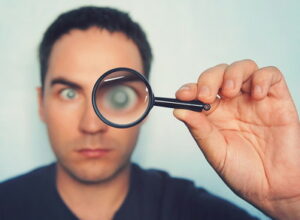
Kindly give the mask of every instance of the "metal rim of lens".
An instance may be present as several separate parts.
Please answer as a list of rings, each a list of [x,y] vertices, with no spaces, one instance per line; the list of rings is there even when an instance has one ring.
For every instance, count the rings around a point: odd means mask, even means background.
[[[150,85],[144,75],[141,74],[135,70],[128,68],[123,67],[119,67],[110,70],[106,72],[101,76],[98,79],[95,84],[93,88],[92,95],[92,104],[95,112],[100,119],[105,123],[110,126],[118,128],[128,128],[134,126],[142,121],[148,114],[153,106],[154,95],[153,94]],[[135,75],[138,76],[145,85],[148,90],[149,96],[149,102],[147,107],[143,115],[137,120],[131,123],[125,124],[117,124],[110,121],[105,118],[100,112],[97,105],[96,100],[96,95],[100,82],[102,82],[104,78],[113,73],[119,71],[126,71]]]

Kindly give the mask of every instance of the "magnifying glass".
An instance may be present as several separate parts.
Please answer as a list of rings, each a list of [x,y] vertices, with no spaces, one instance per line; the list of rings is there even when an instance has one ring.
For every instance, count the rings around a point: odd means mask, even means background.
[[[126,128],[134,126],[143,120],[149,113],[153,106],[157,106],[173,108],[187,109],[200,112],[203,110],[209,111],[211,105],[198,101],[190,101],[188,102],[175,99],[159,97],[155,97],[153,93],[150,85],[145,77],[135,70],[128,68],[116,68],[108,71],[101,76],[95,83],[92,94],[92,102],[94,110],[97,115],[104,123],[117,128]]]

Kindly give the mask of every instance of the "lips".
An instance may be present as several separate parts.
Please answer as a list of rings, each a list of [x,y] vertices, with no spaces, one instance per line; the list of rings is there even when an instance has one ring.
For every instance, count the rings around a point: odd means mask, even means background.
[[[96,158],[103,157],[108,154],[108,153],[112,151],[109,149],[95,149],[86,148],[78,150],[78,154],[79,152],[82,156],[90,158]]]

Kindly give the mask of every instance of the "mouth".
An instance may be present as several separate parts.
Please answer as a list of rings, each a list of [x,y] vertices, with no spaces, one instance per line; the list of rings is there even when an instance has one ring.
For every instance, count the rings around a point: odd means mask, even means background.
[[[100,158],[105,156],[111,152],[113,150],[109,149],[102,149],[98,148],[94,149],[90,148],[83,148],[85,149],[81,149],[77,151],[80,154],[85,157],[90,158]]]

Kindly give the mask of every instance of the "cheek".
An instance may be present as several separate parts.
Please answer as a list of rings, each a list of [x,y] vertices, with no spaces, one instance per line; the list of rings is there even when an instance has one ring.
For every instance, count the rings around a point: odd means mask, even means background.
[[[65,141],[72,140],[74,135],[76,135],[78,124],[80,112],[78,106],[77,107],[69,105],[69,106],[58,104],[60,103],[46,103],[45,107],[46,110],[44,116],[45,114],[45,122],[47,126],[49,135],[53,146],[57,146],[63,145]]]
[[[115,135],[122,144],[124,147],[125,145],[127,150],[133,148],[134,148],[135,145],[139,134],[140,129],[139,125],[138,127],[134,127],[126,129],[116,129],[115,134]]]
[[[74,123],[79,120],[79,118],[81,110],[80,103],[65,103],[54,100],[49,100],[49,101],[45,103],[45,119],[47,124],[58,124],[62,125],[66,123]]]

